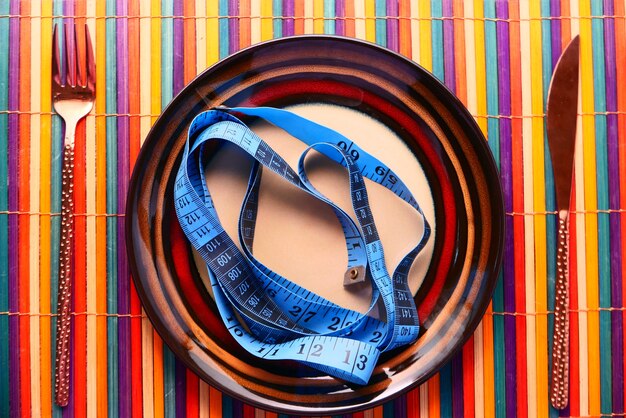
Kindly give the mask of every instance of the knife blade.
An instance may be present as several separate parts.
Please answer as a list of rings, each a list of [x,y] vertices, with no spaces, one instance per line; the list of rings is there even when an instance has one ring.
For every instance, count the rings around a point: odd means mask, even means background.
[[[555,67],[549,89],[546,112],[548,141],[553,168],[556,200],[559,222],[557,240],[557,273],[555,291],[555,303],[554,330],[552,346],[552,370],[550,390],[550,400],[555,409],[563,409],[568,405],[569,375],[569,318],[568,314],[569,304],[569,250],[568,246],[570,202],[574,161],[578,96],[579,62],[579,37],[575,36],[570,42],[563,52]]]

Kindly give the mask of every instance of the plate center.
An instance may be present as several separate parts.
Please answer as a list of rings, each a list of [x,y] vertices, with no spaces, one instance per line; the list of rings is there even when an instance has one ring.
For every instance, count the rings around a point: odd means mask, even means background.
[[[368,309],[371,297],[371,286],[343,287],[343,279],[347,264],[347,252],[341,227],[332,210],[326,205],[288,183],[266,168],[263,172],[253,252],[256,258],[269,268],[305,288],[341,306],[363,312]],[[288,107],[291,111],[339,132],[384,163],[396,173],[414,195],[432,228],[430,240],[418,257],[409,275],[409,284],[414,295],[424,279],[432,256],[436,232],[433,199],[424,171],[413,154],[401,139],[383,123],[355,109],[326,103],[309,103]],[[390,275],[406,253],[418,243],[423,231],[422,221],[416,211],[384,187],[366,179],[369,201],[383,247]],[[235,146],[225,145],[211,161],[205,173],[208,186],[221,222],[225,230],[239,246],[237,228],[239,212],[247,183],[251,159]],[[356,221],[351,205],[347,172],[343,167],[314,152],[307,159],[307,173],[313,185],[324,195],[340,207]],[[297,173],[297,161],[306,145],[278,128],[260,121],[250,127],[286,160]],[[210,291],[206,269],[198,254],[194,254],[199,272]]]

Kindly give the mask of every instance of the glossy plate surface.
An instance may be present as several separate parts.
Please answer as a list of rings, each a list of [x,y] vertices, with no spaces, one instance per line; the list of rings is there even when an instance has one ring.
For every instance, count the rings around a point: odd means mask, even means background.
[[[504,232],[504,212],[498,172],[481,131],[463,105],[433,76],[413,62],[383,48],[357,40],[326,36],[307,36],[277,39],[240,51],[205,71],[187,86],[162,113],[146,139],[135,166],[128,195],[126,220],[127,246],[134,280],[145,310],[160,335],[177,356],[203,379],[229,394],[261,408],[296,414],[329,415],[358,410],[380,404],[418,385],[434,373],[471,337],[490,300],[500,267]],[[347,107],[383,123],[400,138],[424,170],[432,197],[436,230],[431,260],[415,298],[423,328],[418,342],[383,355],[368,386],[349,385],[328,376],[307,374],[294,364],[261,361],[241,351],[222,324],[211,297],[204,288],[190,250],[177,223],[172,203],[172,186],[180,160],[188,126],[195,115],[213,106],[295,106],[308,103],[322,103]]]

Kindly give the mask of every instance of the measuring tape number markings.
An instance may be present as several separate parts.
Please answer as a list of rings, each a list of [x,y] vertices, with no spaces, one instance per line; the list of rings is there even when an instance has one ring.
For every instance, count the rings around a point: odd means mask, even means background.
[[[408,285],[408,274],[412,264],[430,236],[430,227],[413,195],[395,173],[380,161],[337,132],[285,110],[265,107],[253,108],[226,108],[220,107],[200,114],[191,122],[181,164],[174,184],[174,194],[176,213],[183,232],[206,263],[213,294],[221,317],[230,333],[241,346],[256,357],[278,360],[295,360],[330,375],[358,384],[367,384],[381,352],[414,342],[419,333],[419,322],[412,294]],[[268,168],[290,183],[330,206],[342,227],[348,254],[348,264],[344,281],[346,285],[370,277],[373,297],[365,314],[341,307],[270,270],[254,257],[252,250],[256,220],[262,167]],[[240,250],[221,225],[204,177],[203,154],[206,143],[217,140],[234,143],[254,158],[239,218]],[[369,205],[364,177],[386,187],[416,210],[423,220],[423,234],[416,246],[406,254],[390,276],[387,269],[383,250]],[[305,168],[305,158],[313,149],[345,167],[348,171],[352,205],[358,224],[344,211],[316,190],[309,180]],[[232,113],[262,118],[308,145],[299,160],[297,173],[265,142]],[[384,319],[376,319],[372,314],[381,303],[384,308]]]

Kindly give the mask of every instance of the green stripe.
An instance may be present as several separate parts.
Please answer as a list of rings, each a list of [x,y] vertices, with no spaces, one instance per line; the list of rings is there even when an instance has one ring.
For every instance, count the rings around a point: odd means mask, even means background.
[[[0,375],[0,416],[9,416],[9,357],[8,330],[9,316],[0,314],[0,370],[4,371]],[[0,215],[0,312],[7,312],[9,307],[8,296],[8,215]],[[0,114],[0,211],[8,211],[8,114]],[[9,18],[0,18],[0,56],[5,58],[0,61],[0,110],[8,110],[8,74]],[[9,1],[0,2],[0,14],[9,15]]]
[[[219,59],[226,57],[229,53],[228,19],[229,18],[223,17],[218,18],[219,40],[207,40],[210,42],[217,42],[219,45]],[[218,16],[228,16],[228,0],[219,0],[218,9]]]
[[[282,32],[283,27],[282,22],[284,21],[279,17],[283,17],[283,7],[282,0],[273,0],[273,14],[276,18],[273,19],[273,29],[274,35],[273,33],[274,38],[278,38],[283,36],[283,30]]]
[[[162,19],[161,52],[161,73],[162,77],[161,88],[161,95],[163,108],[173,99],[173,19],[169,18]],[[176,414],[175,359],[174,355],[167,346],[163,346],[163,367],[164,401],[164,416],[167,418],[175,418]],[[174,12],[174,5],[172,0],[162,0],[162,14],[171,16]],[[228,30],[226,30],[226,39],[228,39]]]
[[[382,46],[387,46],[387,33],[386,35],[387,27],[386,21],[384,18],[386,15],[386,0],[376,0],[375,5],[375,13],[376,17],[375,24],[376,43]]]
[[[434,75],[443,82],[444,80],[444,53],[443,48],[443,21],[440,19],[443,15],[443,9],[442,0],[431,0],[431,16],[433,17],[431,30],[432,34],[432,66]],[[494,33],[494,43],[495,41],[495,31]]]
[[[611,312],[607,310],[601,310],[599,314],[600,320],[600,345],[602,354],[600,358],[601,400],[601,413],[606,414],[612,413],[612,399]],[[594,91],[594,111],[599,113],[606,112],[606,93],[603,18],[592,19],[592,47]],[[611,308],[610,239],[609,213],[598,213],[599,304],[600,308]],[[606,116],[602,114],[595,114],[595,132],[597,187],[597,200],[598,210],[609,210],[607,139],[607,125]],[[591,15],[596,16],[602,16],[604,12],[602,2],[591,2]]]
[[[62,174],[63,138],[64,131],[62,119],[57,115],[53,115],[51,122],[51,142],[50,195],[51,213],[61,213]],[[51,312],[56,313],[57,311],[58,282],[59,272],[59,257],[53,256],[60,253],[61,220],[59,216],[55,216],[51,218],[51,229],[50,252],[51,256],[50,271],[50,296]],[[56,356],[56,329],[57,321],[56,317],[51,317],[51,338],[50,342],[51,354],[51,359],[53,366]],[[53,8],[53,14],[57,16],[63,15],[63,3],[60,1],[56,1]],[[61,418],[63,414],[63,409],[59,407],[53,402],[52,410],[54,418]],[[54,388],[54,373],[50,375],[51,387]],[[62,24],[63,20],[58,18],[53,20],[55,24]],[[63,32],[61,29],[59,33],[62,40]]]
[[[118,320],[114,317],[107,317],[107,334],[108,342],[107,346],[108,374],[108,410],[109,416],[114,417],[118,415],[119,393],[118,332]],[[115,117],[106,117],[106,160],[107,194],[106,205],[108,214],[117,214],[117,126]],[[117,113],[117,80],[116,75],[117,71],[116,54],[116,19],[106,19],[106,81],[107,85],[106,94],[106,113],[113,114]],[[117,314],[117,217],[107,217],[107,313]],[[106,16],[116,16],[116,3],[112,0],[108,0],[106,6]]]
[[[336,15],[335,8],[335,0],[324,0],[323,14],[325,19],[324,22],[324,34],[336,34],[336,27],[335,20],[333,19]],[[279,37],[278,36],[275,32],[275,37]]]
[[[453,386],[452,377],[452,359],[445,364],[445,365],[440,371],[440,417],[452,417],[453,411],[453,407],[452,390]]]

